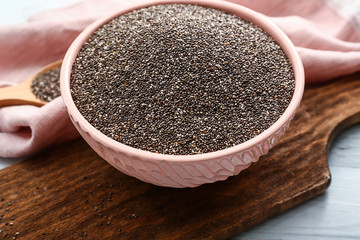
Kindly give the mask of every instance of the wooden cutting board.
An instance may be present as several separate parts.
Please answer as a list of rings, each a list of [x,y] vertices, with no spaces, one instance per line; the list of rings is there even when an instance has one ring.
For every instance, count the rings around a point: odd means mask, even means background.
[[[360,121],[360,73],[316,88],[306,89],[303,101],[290,128],[277,146],[246,170],[228,180],[191,189],[173,189],[154,186],[125,175],[113,168],[103,160],[81,139],[47,150],[39,155],[0,171],[0,239],[6,235],[10,240],[16,235],[16,239],[204,239],[226,239],[294,206],[324,192],[330,183],[330,174],[327,164],[327,152],[334,137],[343,129]]]

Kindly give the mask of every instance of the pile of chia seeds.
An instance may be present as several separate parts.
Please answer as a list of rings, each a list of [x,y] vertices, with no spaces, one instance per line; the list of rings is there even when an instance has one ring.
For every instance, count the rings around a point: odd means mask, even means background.
[[[48,102],[49,102],[58,97],[61,95],[60,90],[60,67],[56,68],[54,68],[44,72],[40,74],[32,81],[31,88],[32,91],[35,96],[43,101]]]
[[[278,44],[260,28],[238,17],[213,9],[192,5],[173,4],[153,6],[130,12],[112,20],[94,32],[81,49],[73,65],[71,77],[71,90],[74,103],[87,121],[104,134],[117,141],[133,147],[157,153],[182,155],[206,153],[224,149],[244,142],[258,135],[271,126],[283,113],[291,101],[295,86],[293,70],[286,56]]]

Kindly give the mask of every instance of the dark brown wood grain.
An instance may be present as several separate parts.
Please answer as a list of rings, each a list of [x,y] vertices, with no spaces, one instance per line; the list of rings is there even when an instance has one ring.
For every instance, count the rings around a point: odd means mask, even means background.
[[[201,186],[197,188],[177,189],[159,187],[148,184],[123,174],[106,163],[81,139],[47,150],[39,155],[0,171],[0,215],[4,215],[0,221],[0,239],[7,231],[7,238],[12,239],[15,233],[20,232],[16,239],[225,239],[249,228],[269,218],[324,192],[330,183],[330,173],[328,169],[326,156],[330,144],[335,135],[348,126],[360,121],[360,74],[357,74],[316,88],[306,89],[303,101],[290,128],[277,146],[249,168],[238,175],[225,181]]]

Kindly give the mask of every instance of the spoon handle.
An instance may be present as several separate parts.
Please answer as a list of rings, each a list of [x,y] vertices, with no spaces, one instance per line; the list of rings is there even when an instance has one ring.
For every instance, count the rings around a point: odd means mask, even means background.
[[[0,88],[0,107],[8,106],[21,105],[29,105],[42,106],[46,103],[39,100],[41,99],[36,98],[34,94],[30,91],[29,90],[28,81],[26,81],[21,84],[15,86]]]

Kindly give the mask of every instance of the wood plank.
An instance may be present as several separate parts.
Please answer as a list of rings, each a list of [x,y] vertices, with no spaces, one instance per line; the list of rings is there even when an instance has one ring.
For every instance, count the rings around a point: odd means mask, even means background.
[[[280,215],[270,219],[255,227],[236,236],[230,239],[237,240],[255,240],[259,239],[274,240],[280,239],[293,240],[325,240],[334,239],[349,240],[360,239],[360,188],[359,184],[360,180],[360,123],[342,132],[331,147],[328,160],[330,169],[332,176],[330,188],[323,194]]]
[[[306,90],[304,99],[289,129],[278,145],[248,169],[225,181],[201,186],[197,188],[175,189],[154,186],[125,175],[116,170],[99,157],[94,152],[82,139],[49,149],[39,155],[0,171],[0,215],[4,215],[0,221],[1,237],[7,232],[8,239],[19,231],[18,239],[120,239],[224,239],[230,237],[325,191],[330,183],[330,175],[326,159],[329,143],[342,129],[360,120],[360,75],[354,75],[327,85]]]

